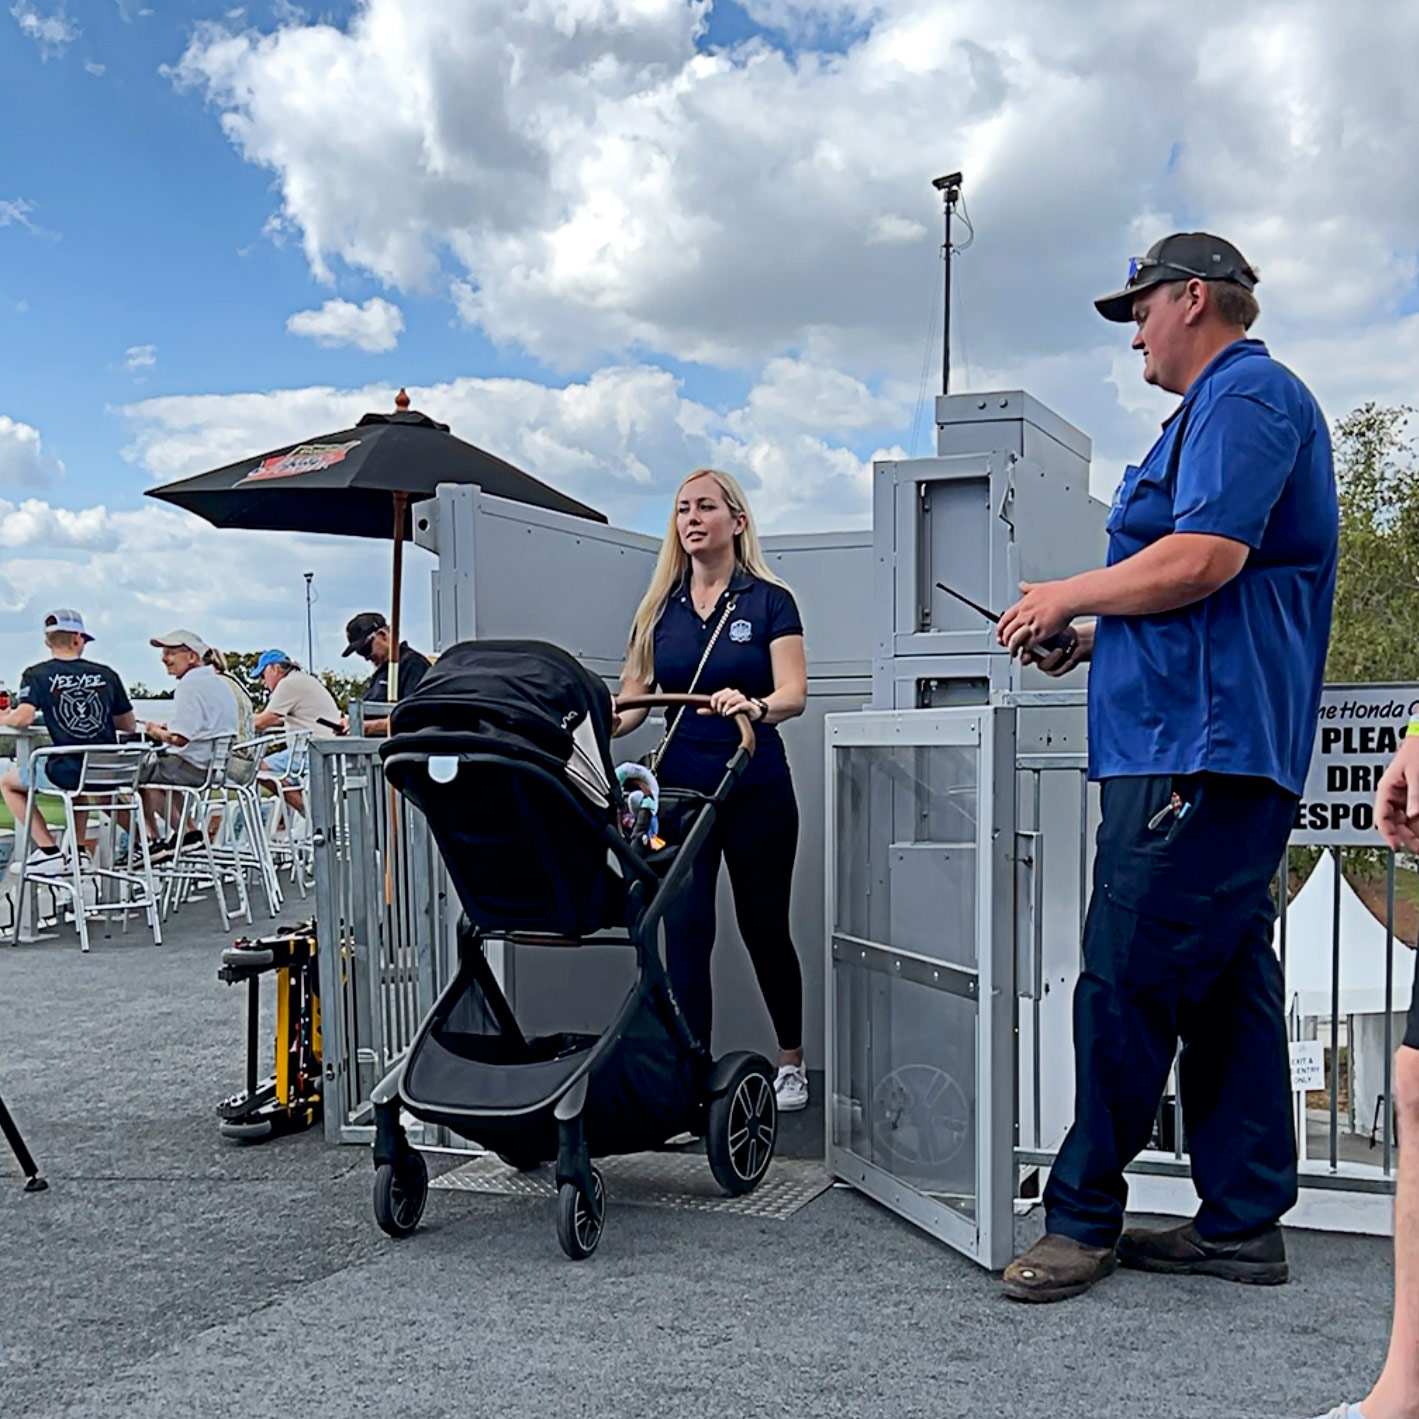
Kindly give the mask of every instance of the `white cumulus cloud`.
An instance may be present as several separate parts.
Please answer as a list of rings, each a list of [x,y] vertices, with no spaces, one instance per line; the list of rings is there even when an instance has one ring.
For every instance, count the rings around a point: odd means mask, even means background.
[[[157,347],[154,343],[129,346],[125,353],[125,370],[133,372],[154,367],[157,361]]]
[[[33,427],[0,413],[0,487],[26,487],[41,488],[52,484],[63,475],[63,463],[44,452],[40,433]]]
[[[82,34],[80,26],[66,14],[62,6],[47,11],[41,9],[30,0],[16,0],[10,11],[23,33],[37,43],[44,58],[60,55]]]
[[[96,639],[90,655],[117,668],[124,677],[155,687],[165,684],[162,665],[148,638],[175,625],[191,626],[208,641],[228,650],[254,650],[276,645],[305,661],[305,571],[314,571],[319,604],[315,629],[315,664],[349,671],[339,660],[344,622],[357,611],[384,608],[389,595],[390,547],[380,541],[217,529],[196,517],[152,502],[132,511],[99,506],[72,511],[29,497],[17,503],[0,500],[0,679],[12,685],[23,667],[43,657],[42,618],[55,605],[77,606]],[[413,547],[407,554],[404,604],[411,642],[428,646],[428,575],[433,559]]]
[[[745,481],[761,525],[778,530],[823,530],[866,523],[870,513],[870,458],[848,448],[846,438],[904,422],[903,405],[838,372],[785,359],[773,362],[740,407],[721,412],[686,396],[677,377],[654,365],[618,364],[557,388],[526,379],[461,377],[435,386],[410,389],[413,406],[450,425],[455,434],[606,513],[616,524],[658,530],[663,525],[671,493],[688,470],[706,464],[728,468]],[[168,396],[135,402],[122,410],[134,434],[123,456],[166,482],[275,447],[352,425],[365,412],[393,408],[393,387],[372,386],[354,391],[325,387],[223,396]],[[884,438],[882,452],[901,450]]]
[[[292,333],[314,341],[324,347],[355,346],[370,353],[393,350],[404,327],[402,311],[389,301],[376,297],[358,305],[342,299],[327,300],[320,308],[292,313],[287,322],[287,329]]]
[[[465,320],[546,360],[582,364],[648,351],[741,369],[804,351],[856,373],[911,373],[934,286],[940,204],[929,178],[959,165],[980,238],[959,268],[973,357],[995,367],[1098,341],[1090,298],[1114,281],[1132,252],[1169,227],[1198,222],[1230,232],[1267,274],[1262,296],[1281,326],[1340,329],[1399,309],[1419,274],[1411,235],[1419,224],[1419,186],[1392,180],[1407,167],[1419,106],[1408,57],[1419,50],[1419,9],[1403,0],[1377,0],[1364,25],[1327,0],[1250,10],[1219,0],[1149,16],[1099,0],[1063,7],[1038,0],[822,0],[756,0],[749,13],[809,46],[787,54],[756,39],[707,53],[697,46],[709,5],[678,0],[365,0],[346,23],[289,21],[267,34],[236,24],[200,27],[174,73],[206,95],[241,154],[274,173],[283,227],[298,233],[312,271],[323,280],[344,263],[401,290],[448,289]]]
[[[18,198],[14,199],[0,199],[0,227],[18,225],[36,234],[40,231],[30,216],[34,209],[34,203],[26,199]]]

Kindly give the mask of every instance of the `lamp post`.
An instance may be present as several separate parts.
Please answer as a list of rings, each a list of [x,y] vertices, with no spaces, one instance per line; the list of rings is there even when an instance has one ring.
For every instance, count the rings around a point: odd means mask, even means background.
[[[313,671],[313,630],[312,607],[312,588],[313,572],[307,570],[304,574],[306,593],[307,649],[306,668]]]
[[[952,278],[951,258],[952,254],[951,235],[952,217],[959,201],[963,176],[960,171],[933,179],[932,186],[942,193],[944,204],[944,314],[942,376],[942,395],[949,393]]]

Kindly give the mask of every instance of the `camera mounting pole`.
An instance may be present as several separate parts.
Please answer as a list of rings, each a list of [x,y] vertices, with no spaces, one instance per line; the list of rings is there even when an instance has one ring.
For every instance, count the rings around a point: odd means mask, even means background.
[[[944,205],[944,236],[943,257],[945,262],[944,285],[944,310],[942,376],[942,394],[949,394],[952,275],[951,258],[952,254],[951,235],[952,218],[960,196],[963,174],[956,172],[933,179],[932,186],[942,193]]]

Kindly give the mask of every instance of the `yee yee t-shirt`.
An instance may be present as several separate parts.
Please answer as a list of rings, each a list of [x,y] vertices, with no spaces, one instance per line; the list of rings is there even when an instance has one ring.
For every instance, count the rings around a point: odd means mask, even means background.
[[[18,702],[31,704],[42,716],[54,745],[113,744],[116,738],[115,717],[132,712],[131,701],[119,676],[111,667],[81,658],[66,659],[54,658],[27,668],[22,672]],[[78,783],[82,763],[78,755],[61,755],[44,760],[49,777],[59,787],[72,790]]]

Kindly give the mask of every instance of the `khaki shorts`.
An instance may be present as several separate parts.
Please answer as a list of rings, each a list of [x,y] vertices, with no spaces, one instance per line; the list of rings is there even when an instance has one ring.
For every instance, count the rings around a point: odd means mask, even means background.
[[[191,787],[201,787],[207,782],[207,770],[178,755],[160,755],[143,767],[138,780],[145,784]]]

